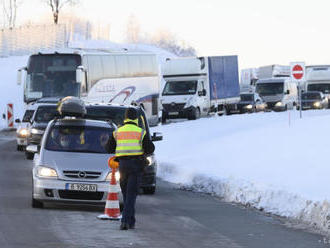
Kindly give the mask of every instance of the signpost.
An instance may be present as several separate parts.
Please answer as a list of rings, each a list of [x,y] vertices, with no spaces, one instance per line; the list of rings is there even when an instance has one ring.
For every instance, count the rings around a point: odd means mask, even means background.
[[[299,105],[300,114],[300,118],[302,118],[302,103],[301,99],[302,95],[302,88],[301,84],[305,81],[305,63],[303,62],[292,62],[291,64],[290,62],[291,74],[291,78],[294,82],[298,83]]]

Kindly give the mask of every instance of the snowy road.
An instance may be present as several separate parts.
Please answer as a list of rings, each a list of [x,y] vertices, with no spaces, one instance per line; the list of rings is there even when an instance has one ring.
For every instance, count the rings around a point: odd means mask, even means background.
[[[138,199],[137,206],[137,230],[118,231],[119,222],[106,222],[100,221],[95,217],[102,212],[104,208],[48,205],[45,209],[34,209],[30,208],[31,188],[31,171],[32,163],[24,159],[25,154],[15,151],[15,143],[2,136],[0,143],[0,243],[2,248],[35,247],[77,248],[90,247],[190,247],[249,247],[253,248],[274,247],[326,247],[322,236],[288,228],[281,221],[262,214],[253,210],[249,210],[225,203],[211,196],[178,190],[172,185],[164,182],[160,182],[157,193],[153,196],[140,195]]]

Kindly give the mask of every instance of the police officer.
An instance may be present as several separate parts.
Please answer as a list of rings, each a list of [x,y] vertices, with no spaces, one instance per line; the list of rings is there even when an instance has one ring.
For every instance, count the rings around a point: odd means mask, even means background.
[[[125,113],[125,118],[123,126],[119,127],[113,134],[106,146],[107,151],[115,154],[119,162],[120,181],[120,185],[123,196],[124,205],[121,222],[120,230],[135,229],[135,204],[145,163],[145,156],[153,153],[155,149],[154,145],[150,139],[149,135],[146,135],[146,130],[144,130],[138,126],[138,114],[137,109],[133,107],[129,107]]]

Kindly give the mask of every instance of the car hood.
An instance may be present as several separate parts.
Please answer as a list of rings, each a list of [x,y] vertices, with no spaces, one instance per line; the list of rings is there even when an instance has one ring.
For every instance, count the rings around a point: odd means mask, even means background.
[[[240,101],[239,104],[244,105],[249,105],[249,104],[253,105],[255,103],[252,101]]]
[[[37,164],[45,166],[56,169],[60,173],[64,170],[92,171],[101,172],[107,174],[110,170],[107,164],[108,158],[112,156],[111,154],[86,153],[66,152],[59,152],[53,151],[43,150],[39,160]]]

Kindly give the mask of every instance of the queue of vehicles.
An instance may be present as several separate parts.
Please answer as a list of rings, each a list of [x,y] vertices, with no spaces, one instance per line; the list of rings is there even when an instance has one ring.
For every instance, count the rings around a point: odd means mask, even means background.
[[[22,121],[18,120],[19,126],[17,130],[17,150],[25,150],[26,159],[33,159],[36,152],[40,154],[33,170],[33,188],[32,207],[43,207],[44,202],[52,201],[84,203],[105,203],[107,184],[109,177],[109,169],[103,164],[110,155],[105,152],[104,143],[118,126],[123,124],[125,110],[130,106],[136,106],[139,112],[139,126],[145,129],[150,136],[149,126],[157,125],[161,120],[164,124],[167,119],[184,118],[192,120],[213,113],[219,114],[248,113],[263,111],[284,111],[288,109],[300,108],[297,85],[290,80],[290,71],[287,66],[274,65],[258,68],[258,70],[245,70],[244,82],[239,83],[237,56],[219,56],[167,59],[161,72],[154,54],[71,49],[61,52],[31,54],[27,67],[19,69],[18,83],[24,82],[24,100],[26,104],[26,111]],[[307,67],[307,82],[302,87],[302,109],[329,107],[328,103],[330,79],[329,66]],[[58,104],[67,94],[84,100],[85,115],[67,117],[59,115]],[[141,188],[146,194],[154,194],[156,187],[157,162],[153,154],[146,159]],[[153,133],[152,141],[162,140],[161,134]]]

